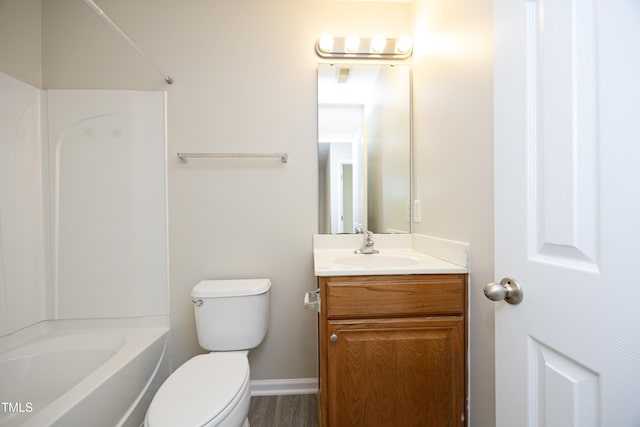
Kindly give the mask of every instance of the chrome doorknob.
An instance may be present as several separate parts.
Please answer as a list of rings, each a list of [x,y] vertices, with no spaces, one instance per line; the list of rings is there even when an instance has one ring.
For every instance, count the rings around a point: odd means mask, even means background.
[[[330,340],[333,344],[334,343],[338,341],[338,337],[335,333],[330,336]]]
[[[484,293],[487,298],[493,301],[501,301],[503,300],[510,304],[517,305],[523,300],[523,291],[515,279],[511,278],[504,278],[498,283],[494,282],[487,284],[484,288]]]

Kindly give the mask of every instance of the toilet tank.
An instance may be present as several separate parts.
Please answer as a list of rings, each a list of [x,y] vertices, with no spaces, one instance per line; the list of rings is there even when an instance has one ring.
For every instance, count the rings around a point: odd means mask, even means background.
[[[202,348],[211,351],[230,351],[251,349],[259,345],[265,337],[269,324],[269,292],[271,284],[270,279],[236,279],[232,280],[205,280],[198,283],[193,289],[191,294],[194,306],[196,327],[199,344]]]

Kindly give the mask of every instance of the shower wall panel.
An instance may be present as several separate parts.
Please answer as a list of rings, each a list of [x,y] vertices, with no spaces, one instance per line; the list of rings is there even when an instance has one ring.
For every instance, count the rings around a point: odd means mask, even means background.
[[[46,225],[43,188],[41,131],[40,112],[42,91],[0,72],[0,336],[4,335],[45,319],[48,315],[45,246],[45,231]]]
[[[81,90],[49,90],[48,95],[48,141],[53,240],[53,286],[54,318],[97,318],[168,315],[165,102],[165,94],[160,92]]]

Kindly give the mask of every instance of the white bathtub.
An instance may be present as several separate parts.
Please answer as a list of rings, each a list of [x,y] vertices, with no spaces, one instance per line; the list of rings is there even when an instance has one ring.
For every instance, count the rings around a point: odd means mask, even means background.
[[[0,427],[22,426],[26,427],[125,426],[138,426],[142,423],[148,404],[160,385],[169,374],[168,363],[165,358],[168,329],[165,318],[142,318],[136,319],[54,321],[40,323],[12,335],[0,338]]]

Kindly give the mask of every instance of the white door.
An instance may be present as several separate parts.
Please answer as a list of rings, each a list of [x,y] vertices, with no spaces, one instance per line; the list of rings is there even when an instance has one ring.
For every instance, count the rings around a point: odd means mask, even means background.
[[[511,276],[522,286],[524,297],[519,305],[495,302],[497,427],[545,426],[606,427],[640,426],[640,0],[496,0],[494,4],[495,48],[495,172],[496,280]]]

